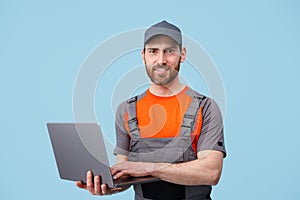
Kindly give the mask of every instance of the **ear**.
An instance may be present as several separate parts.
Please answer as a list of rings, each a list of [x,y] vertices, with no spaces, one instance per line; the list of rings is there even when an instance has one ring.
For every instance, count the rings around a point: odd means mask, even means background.
[[[180,62],[183,63],[185,61],[186,57],[186,48],[184,47],[182,47],[181,53]]]
[[[142,49],[142,59],[144,64],[146,64],[145,59],[145,49],[146,48]]]

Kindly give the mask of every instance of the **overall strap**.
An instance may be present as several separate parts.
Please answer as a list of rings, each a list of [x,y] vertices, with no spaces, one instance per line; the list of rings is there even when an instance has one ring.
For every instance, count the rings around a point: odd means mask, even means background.
[[[139,136],[139,132],[138,123],[136,115],[136,107],[138,96],[135,96],[127,100],[128,106],[128,121],[127,121],[129,129],[129,133],[133,136]]]
[[[203,101],[206,97],[195,92],[195,91],[189,90],[191,91],[188,91],[192,97],[193,98],[191,103],[188,109],[183,118],[183,122],[182,122],[180,135],[183,136],[190,136],[190,135],[193,131],[195,127],[195,124],[198,112],[200,108]]]
[[[128,100],[127,99],[128,109],[128,121],[127,121],[129,129],[129,132],[131,135],[132,136],[139,138],[140,136],[136,111],[137,103],[138,99],[143,98],[146,94],[146,92],[145,92],[141,94],[133,97]]]

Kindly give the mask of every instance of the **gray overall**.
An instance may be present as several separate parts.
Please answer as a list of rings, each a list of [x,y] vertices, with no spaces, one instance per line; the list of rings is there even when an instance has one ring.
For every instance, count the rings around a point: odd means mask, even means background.
[[[142,162],[160,162],[177,163],[190,161],[196,159],[196,155],[192,147],[192,141],[191,134],[194,128],[196,118],[203,99],[205,99],[205,96],[203,96],[190,89],[187,92],[193,99],[186,113],[185,113],[180,132],[180,136],[172,138],[141,138],[138,126],[138,120],[136,117],[136,102],[146,94],[144,93],[128,100],[128,112],[129,116],[128,121],[131,137],[129,155],[129,161]],[[159,199],[168,200],[177,200],[181,199],[194,200],[210,200],[211,186],[207,185],[187,186],[175,184],[163,181],[162,181],[137,185],[134,186],[135,194],[135,200]],[[161,190],[165,187],[164,191]]]

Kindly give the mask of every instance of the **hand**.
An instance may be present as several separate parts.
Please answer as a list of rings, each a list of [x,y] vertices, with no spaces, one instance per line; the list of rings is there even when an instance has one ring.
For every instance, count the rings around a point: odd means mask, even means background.
[[[124,190],[124,188],[108,188],[106,184],[101,184],[101,180],[100,176],[97,176],[93,177],[93,175],[91,171],[88,171],[87,174],[87,183],[85,184],[80,181],[77,181],[76,184],[77,187],[88,190],[92,195],[110,195]]]
[[[117,179],[123,176],[128,175],[132,176],[137,177],[152,175],[157,170],[162,168],[160,167],[164,167],[162,163],[158,163],[138,162],[134,162],[126,161],[117,164],[111,167],[111,172],[113,176],[114,174],[114,179]]]

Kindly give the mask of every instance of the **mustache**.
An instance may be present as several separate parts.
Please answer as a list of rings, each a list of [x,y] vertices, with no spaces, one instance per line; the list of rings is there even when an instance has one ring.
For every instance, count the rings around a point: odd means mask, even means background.
[[[162,69],[169,69],[171,68],[167,65],[155,65],[154,67],[153,65],[153,70]]]

